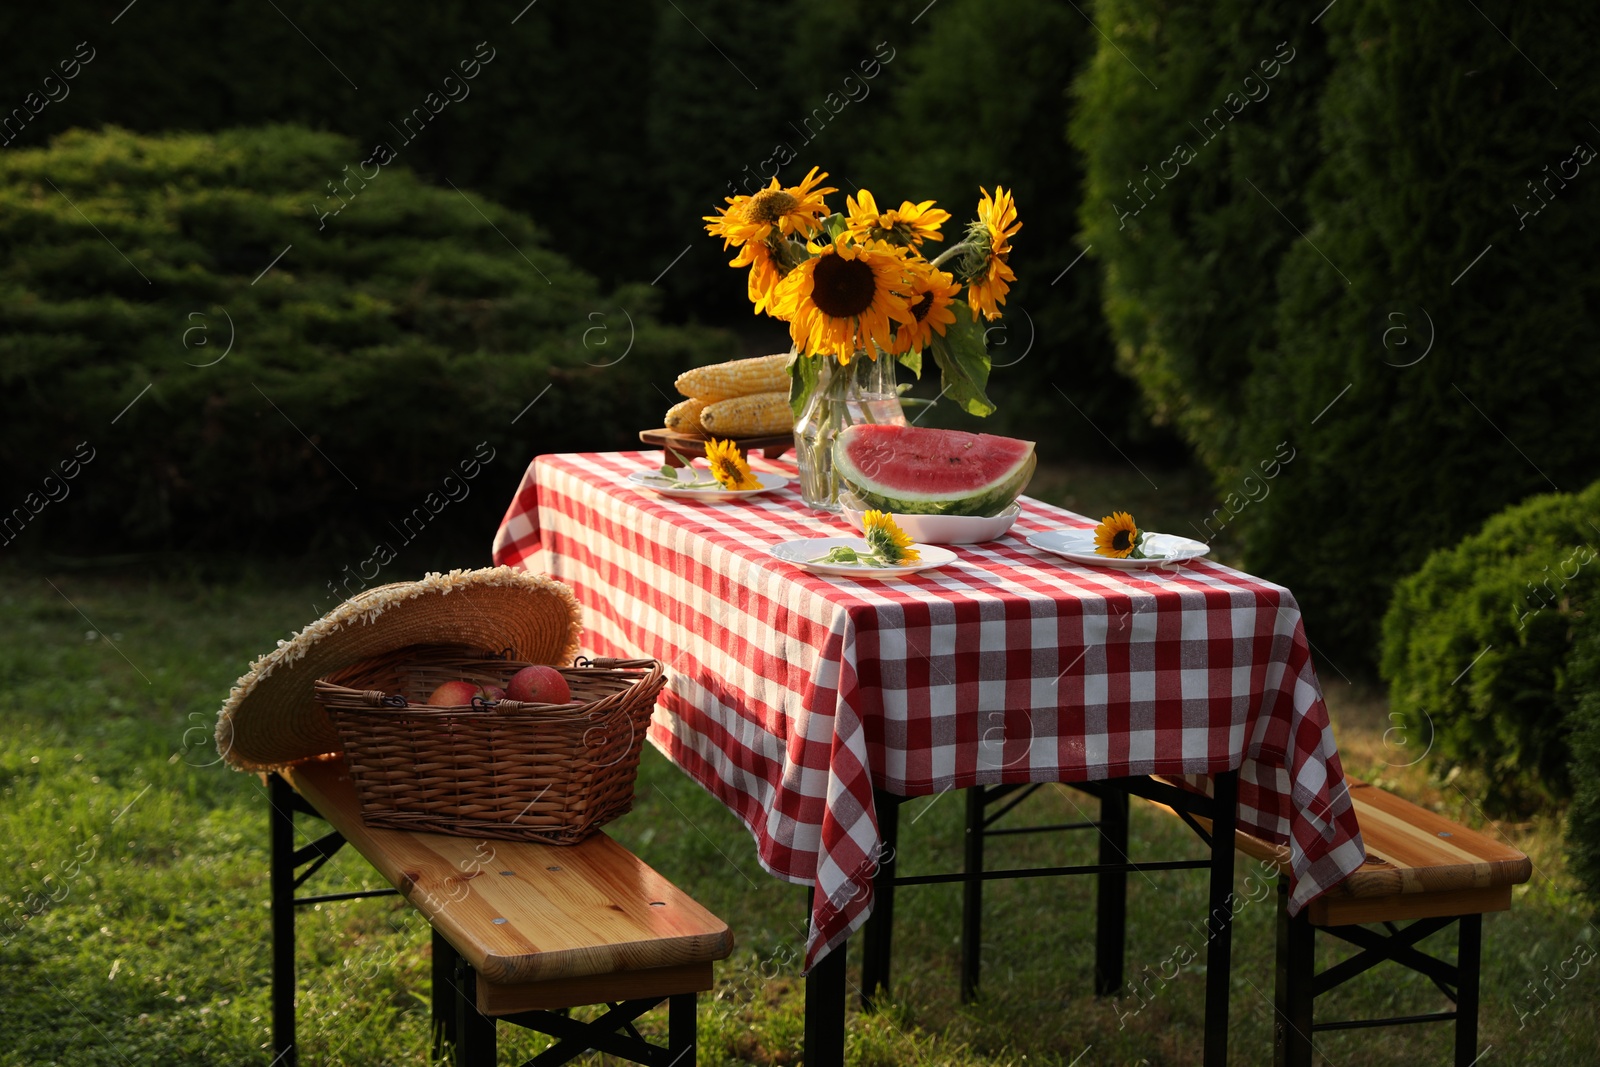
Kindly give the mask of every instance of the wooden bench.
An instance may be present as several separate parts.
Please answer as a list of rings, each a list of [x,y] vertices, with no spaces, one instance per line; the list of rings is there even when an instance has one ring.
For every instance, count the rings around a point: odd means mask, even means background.
[[[1360,869],[1291,918],[1288,913],[1288,849],[1237,832],[1236,847],[1278,873],[1275,1067],[1310,1067],[1315,1033],[1319,1031],[1452,1020],[1455,1024],[1454,1064],[1469,1067],[1478,1060],[1477,1036],[1483,913],[1509,910],[1513,887],[1531,877],[1531,861],[1517,849],[1453,822],[1368,783],[1349,778],[1351,796],[1368,857]],[[1456,1006],[1456,1010],[1384,1019],[1314,1022],[1314,999],[1384,961],[1393,961],[1428,977]],[[1319,929],[1361,949],[1356,955],[1316,973],[1315,934]],[[1420,940],[1453,924],[1458,928],[1456,963],[1447,963],[1414,947]],[[1206,820],[1187,817],[1199,830],[1210,832]]]
[[[366,827],[360,818],[357,797],[340,760],[304,763],[269,778],[272,803],[273,1018],[275,1067],[295,1065],[294,1004],[294,907],[308,904],[399,892],[426,918],[433,930],[433,1006],[436,1055],[453,1045],[457,1065],[494,1065],[497,1019],[554,1035],[559,1043],[531,1061],[539,1065],[564,1063],[592,1048],[640,1063],[690,1067],[694,1062],[696,993],[712,988],[712,962],[728,956],[734,944],[729,927],[602,832],[569,848]],[[294,890],[346,842],[356,848],[396,889],[295,898]],[[632,1028],[633,1021],[665,1000],[669,1002],[669,1039],[666,1047],[645,1042]],[[296,850],[294,812],[312,813],[329,823],[333,832]],[[569,1018],[562,1009],[602,1002],[612,1009],[591,1023]]]

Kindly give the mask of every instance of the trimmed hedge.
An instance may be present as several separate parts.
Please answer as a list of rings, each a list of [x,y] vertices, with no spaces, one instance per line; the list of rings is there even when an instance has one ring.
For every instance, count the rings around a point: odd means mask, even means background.
[[[1567,849],[1574,873],[1591,899],[1600,904],[1600,627],[1587,626],[1575,644],[1570,663],[1569,686],[1576,698],[1571,717],[1573,799],[1566,829]]]
[[[1107,260],[1108,311],[1124,356],[1161,413],[1174,418],[1214,472],[1220,494],[1252,494],[1253,502],[1225,515],[1249,569],[1293,587],[1318,648],[1352,671],[1372,664],[1391,587],[1438,546],[1452,544],[1500,509],[1535,492],[1586,484],[1600,465],[1591,413],[1600,409],[1600,258],[1594,254],[1600,201],[1588,188],[1587,146],[1600,143],[1588,120],[1600,110],[1600,90],[1580,49],[1554,49],[1535,64],[1505,41],[1586,41],[1600,31],[1600,10],[1593,7],[1347,0],[1328,9],[1308,36],[1295,31],[1322,7],[1271,8],[1271,33],[1238,3],[1199,9],[1144,0],[1113,0],[1095,9],[1127,59],[1106,43],[1091,70],[1074,135],[1092,157],[1084,225]],[[1106,204],[1124,180],[1158,168],[1182,134],[1184,99],[1206,105],[1228,87],[1208,60],[1213,35],[1236,57],[1236,25],[1263,34],[1251,57],[1286,37],[1300,52],[1281,77],[1314,73],[1319,35],[1325,35],[1332,73],[1250,105],[1122,230]],[[1255,496],[1244,477],[1287,444],[1296,454],[1267,492]],[[1164,88],[1158,96],[1130,66],[1130,59]]]
[[[1367,657],[1376,646],[1378,623],[1395,579],[1415,569],[1432,549],[1455,542],[1508,505],[1537,493],[1586,485],[1600,468],[1600,442],[1592,423],[1600,404],[1600,265],[1593,235],[1600,230],[1600,199],[1576,180],[1552,179],[1549,202],[1535,218],[1519,218],[1516,208],[1535,198],[1528,184],[1571,159],[1575,143],[1600,144],[1587,119],[1600,110],[1600,84],[1589,78],[1584,57],[1558,48],[1536,68],[1513,48],[1485,42],[1485,16],[1514,40],[1588,40],[1600,31],[1600,8],[1489,3],[1480,11],[1440,0],[1365,0],[1333,7],[1322,21],[1332,35],[1337,67],[1326,93],[1322,119],[1330,155],[1307,195],[1312,222],[1282,265],[1276,350],[1259,355],[1240,418],[1251,434],[1243,459],[1287,437],[1301,455],[1270,497],[1240,517],[1250,566],[1292,585],[1331,653]]]
[[[206,135],[141,136],[115,129],[64,134],[49,148],[0,155],[0,384],[8,394],[8,417],[0,426],[0,497],[8,524],[1,540],[101,551],[143,547],[300,549],[410,539],[415,527],[469,531],[483,551],[527,461],[540,451],[637,446],[637,429],[658,423],[674,376],[688,364],[733,356],[732,340],[715,332],[655,325],[648,286],[603,293],[592,278],[547,249],[535,223],[472,192],[426,186],[399,163],[380,164],[344,137],[281,127]],[[346,207],[323,218],[304,192],[336,179]],[[62,462],[93,453],[70,486],[61,486]]]
[[[541,217],[559,248],[597,247],[580,264],[595,275],[624,262],[634,218],[613,206],[639,203],[650,183],[637,164],[647,116],[641,100],[652,65],[659,6],[644,0],[613,0],[605,4],[535,5],[511,26],[518,9],[491,14],[467,4],[358,0],[333,5],[281,0],[276,4],[138,5],[110,27],[106,19],[87,19],[82,5],[0,5],[0,108],[21,106],[30,91],[50,90],[44,80],[84,42],[93,57],[24,127],[9,147],[39,147],[71,127],[110,123],[142,132],[219,129],[287,122],[354,136],[363,157],[379,140],[391,143],[407,167],[442,186],[444,178]],[[323,190],[328,177],[318,173],[298,193],[307,200]],[[608,277],[649,280],[665,263]],[[707,46],[704,69],[723,61]],[[546,208],[559,196],[561,211]],[[417,107],[423,115],[405,126]]]
[[[751,316],[743,285],[700,222],[737,182],[756,182],[775,169],[791,184],[815,164],[831,172],[841,188],[854,181],[887,196],[937,197],[964,222],[976,201],[978,184],[1015,186],[1025,226],[1013,263],[1020,277],[1012,302],[1034,317],[1006,323],[992,385],[1001,412],[980,428],[1039,438],[1044,455],[1117,457],[1100,429],[1126,450],[1152,436],[1133,388],[1113,368],[1092,258],[1050,284],[1081,250],[1072,222],[1081,193],[1076,153],[1065,143],[1066,86],[1099,36],[1070,6],[1030,0],[814,0],[753,4],[722,0],[689,3],[519,4],[505,12],[408,0],[349,0],[335,8],[283,0],[276,5],[214,5],[201,10],[137,6],[102,34],[71,5],[0,5],[0,108],[18,105],[45,85],[62,98],[26,120],[8,148],[39,147],[72,126],[107,122],[143,132],[288,122],[353,136],[363,157],[380,141],[395,147],[401,163],[432,184],[454,183],[537,218],[554,246],[605,285],[658,279],[666,321],[732,323],[753,354],[787,342],[781,324]],[[57,68],[84,40],[93,59],[64,84]],[[418,130],[405,124],[432,92],[439,111]],[[329,175],[316,173],[301,192],[307,203],[326,197]],[[1082,416],[1051,386],[1066,390]],[[1174,451],[1161,433],[1152,444]]]
[[[1118,364],[1139,384],[1155,422],[1176,427],[1217,474],[1223,494],[1239,490],[1233,471],[1274,455],[1241,456],[1239,412],[1255,352],[1276,346],[1277,268],[1298,237],[1266,200],[1294,219],[1304,218],[1303,189],[1321,159],[1316,106],[1329,68],[1322,32],[1309,23],[1316,9],[1282,0],[1185,5],[1158,0],[1099,0],[1092,10],[1097,23],[1111,34],[1078,79],[1070,137],[1085,158],[1085,192],[1078,208],[1083,243],[1104,266],[1104,313],[1115,337]]]
[[[1565,801],[1583,775],[1571,771],[1576,755],[1568,746],[1581,700],[1594,716],[1593,663],[1579,670],[1579,651],[1600,639],[1594,613],[1600,606],[1600,486],[1599,481],[1580,493],[1538,496],[1497,515],[1456,546],[1433,553],[1417,573],[1399,582],[1384,622],[1383,675],[1390,685],[1391,709],[1402,715],[1412,737],[1433,736],[1431,755],[1439,771],[1466,770],[1496,810],[1522,812],[1546,801]]]

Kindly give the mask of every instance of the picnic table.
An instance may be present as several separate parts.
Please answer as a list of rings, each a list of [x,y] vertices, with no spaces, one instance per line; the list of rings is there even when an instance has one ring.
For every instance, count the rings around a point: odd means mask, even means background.
[[[767,548],[783,540],[848,534],[838,517],[804,506],[795,485],[734,503],[711,504],[665,498],[626,483],[628,473],[659,467],[660,452],[540,455],[529,467],[495,538],[494,561],[548,573],[571,586],[585,610],[585,640],[598,655],[659,658],[670,675],[647,736],[654,746],[738,816],[752,834],[761,863],[775,876],[814,890],[807,947],[808,1042],[842,1050],[844,945],[872,911],[881,837],[873,789],[909,798],[981,784],[1096,782],[1174,775],[1215,799],[1210,914],[1224,917],[1208,943],[1206,1063],[1221,1063],[1225,1050],[1233,827],[1290,848],[1290,909],[1296,912],[1363,865],[1364,850],[1297,605],[1289,590],[1205,559],[1171,569],[1123,571],[1074,564],[1027,545],[1029,532],[1093,526],[1092,520],[1026,497],[1012,532],[997,541],[957,547],[956,563],[889,581],[820,577],[773,558]],[[794,476],[793,463],[760,460],[751,468]]]

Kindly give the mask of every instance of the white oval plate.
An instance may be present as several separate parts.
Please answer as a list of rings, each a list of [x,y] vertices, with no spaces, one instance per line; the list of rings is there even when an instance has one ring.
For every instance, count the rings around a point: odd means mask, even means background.
[[[765,472],[752,472],[754,477],[761,483],[761,488],[749,490],[729,490],[721,488],[690,489],[676,486],[657,471],[633,471],[627,477],[627,481],[635,487],[651,491],[670,498],[697,500],[705,502],[726,502],[765,493],[786,486],[790,479],[782,475]],[[705,468],[697,468],[702,474],[707,473]]]
[[[996,516],[988,517],[892,514],[894,521],[914,542],[937,545],[942,544],[972,544],[998,539],[1010,529],[1020,513],[1020,506],[1013,504]],[[840,493],[841,513],[858,531],[864,529],[862,520],[866,509],[858,508],[860,501],[846,491]]]
[[[1095,553],[1094,533],[1092,529],[1045,531],[1029,535],[1026,540],[1032,546],[1061,556],[1075,562],[1122,570],[1146,569],[1181,563],[1208,555],[1209,547],[1204,543],[1181,536],[1153,533],[1146,533],[1144,549],[1151,558],[1138,559],[1101,556]]]
[[[862,538],[845,537],[790,540],[771,546],[768,551],[775,558],[818,574],[859,578],[894,578],[946,565],[957,558],[956,554],[948,549],[922,544],[913,544],[921,556],[918,561],[891,567],[879,567],[863,564],[813,562],[835,547],[846,546],[862,551],[867,551],[866,542]]]

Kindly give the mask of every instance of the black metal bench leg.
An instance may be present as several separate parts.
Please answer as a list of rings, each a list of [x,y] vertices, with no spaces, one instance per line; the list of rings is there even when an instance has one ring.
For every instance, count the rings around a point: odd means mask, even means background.
[[[877,870],[874,877],[874,897],[873,908],[863,929],[863,952],[861,1005],[864,1010],[872,1009],[880,988],[885,995],[889,992],[895,892],[894,880],[898,842],[898,818],[901,798],[875,790],[875,805],[881,841]]]
[[[1123,988],[1126,927],[1127,874],[1124,870],[1097,874],[1097,909],[1095,975],[1095,995],[1100,996],[1118,995]],[[1101,796],[1100,807],[1098,863],[1103,864],[1128,863],[1129,795],[1119,790],[1110,790]]]
[[[669,1018],[668,1061],[671,1067],[694,1067],[697,1055],[697,994],[690,993],[672,996],[669,1000]]]
[[[1280,878],[1278,888],[1274,1039],[1274,1067],[1310,1067],[1312,1062],[1313,988],[1315,972],[1315,931],[1304,914],[1291,918],[1288,911],[1289,885],[1287,878]]]
[[[1227,1067],[1228,1002],[1231,979],[1231,938],[1234,901],[1232,889],[1237,817],[1238,771],[1215,774],[1213,781],[1213,823],[1211,849],[1209,912],[1206,925],[1208,938],[1205,1014],[1204,1067]]]
[[[433,1056],[435,1062],[444,1056],[447,1047],[453,1047],[457,1042],[455,991],[457,957],[453,948],[436,930],[432,930],[431,985]]]
[[[1480,993],[1480,973],[1482,934],[1482,914],[1460,916],[1458,921],[1457,992],[1455,1032],[1455,1067],[1472,1067],[1479,1055],[1477,1048]]]
[[[497,1057],[495,1020],[480,1014],[476,1004],[476,973],[468,963],[452,950],[451,954],[455,964],[454,999],[456,1067],[495,1067]]]
[[[294,853],[295,849],[292,789],[278,774],[268,774],[270,813],[270,897],[272,940],[272,1024],[274,1067],[297,1067],[297,1056],[295,1025],[295,978]]]
[[[973,1002],[977,995],[981,968],[982,908],[983,882],[980,877],[969,877],[963,884],[963,902],[962,911],[960,999],[963,1003]],[[976,786],[967,790],[966,805],[963,872],[970,876],[981,875],[984,866],[985,786]]]

